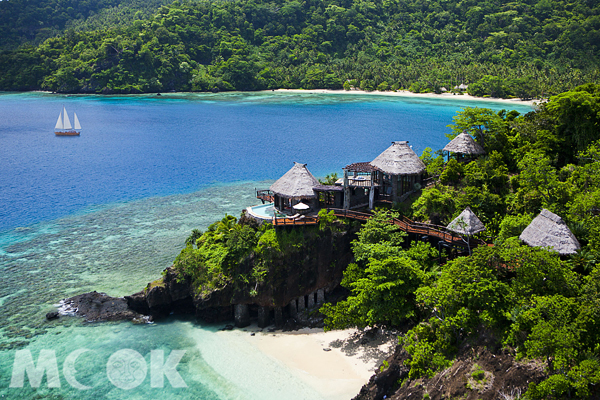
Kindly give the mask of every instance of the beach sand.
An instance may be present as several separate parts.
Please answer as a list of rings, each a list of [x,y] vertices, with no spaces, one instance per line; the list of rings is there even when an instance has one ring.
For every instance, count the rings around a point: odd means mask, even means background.
[[[467,94],[457,95],[450,93],[434,94],[436,93],[414,93],[406,90],[396,91],[397,92],[387,91],[382,92],[378,91],[372,91],[368,92],[354,89],[348,91],[342,90],[316,89],[312,90],[296,89],[277,89],[276,92],[301,93],[326,94],[367,95],[389,96],[421,98],[430,98],[456,100],[462,100],[500,103],[529,105],[533,106],[543,102],[546,100],[529,100],[513,99],[491,98],[485,98],[472,96]]]
[[[261,330],[255,326],[250,326],[245,331],[237,330],[218,333],[224,335],[235,336],[262,353],[276,363],[289,370],[297,378],[304,382],[325,399],[340,400],[349,400],[358,394],[361,388],[393,351],[398,341],[396,334],[380,331],[374,336],[366,336],[362,330],[352,329],[326,332],[318,328],[306,328],[290,332],[270,332]]]

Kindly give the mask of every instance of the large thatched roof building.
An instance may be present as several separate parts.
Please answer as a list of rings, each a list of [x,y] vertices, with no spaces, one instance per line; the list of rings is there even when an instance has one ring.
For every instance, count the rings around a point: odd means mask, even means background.
[[[273,193],[286,198],[312,198],[316,197],[312,187],[319,185],[319,181],[310,173],[305,164],[294,162],[294,166],[280,178],[276,182],[271,185],[270,189]]]
[[[369,208],[373,208],[375,196],[379,201],[383,200],[395,202],[401,200],[402,196],[412,192],[421,185],[422,175],[426,171],[426,166],[408,144],[408,141],[394,141],[391,146],[369,163],[355,163],[344,168],[345,175],[344,182],[345,191],[344,198],[344,208],[350,208],[356,206],[352,203],[362,203],[355,197],[357,190],[352,186],[359,186],[361,175],[367,175],[369,189],[359,196],[368,199]]]
[[[539,215],[528,225],[522,233],[519,238],[524,242],[530,246],[539,247],[551,247],[561,255],[567,255],[572,254],[581,248],[580,244],[577,239],[566,225],[562,218],[546,209],[543,209]]]
[[[407,141],[394,141],[391,146],[384,151],[370,163],[373,166],[387,174],[396,176],[401,175],[417,175],[421,174],[425,171],[426,167],[422,161],[410,147]]]
[[[476,143],[474,139],[465,131],[464,131],[447,144],[442,150],[445,151],[471,156],[486,154],[483,147]]]
[[[281,210],[292,207],[303,200],[310,205],[316,200],[317,196],[313,189],[320,185],[319,181],[310,173],[305,164],[294,162],[294,166],[280,178],[276,182],[271,185],[270,190],[273,192],[275,207]]]
[[[483,231],[486,229],[484,225],[468,206],[464,211],[447,226],[447,229],[463,235],[471,236],[475,234]]]

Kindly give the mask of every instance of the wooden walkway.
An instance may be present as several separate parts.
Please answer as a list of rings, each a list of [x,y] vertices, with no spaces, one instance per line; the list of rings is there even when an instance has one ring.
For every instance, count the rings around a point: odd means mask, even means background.
[[[437,238],[453,246],[467,247],[467,244],[460,235],[442,226],[422,223],[413,221],[405,217],[400,218],[393,218],[390,222],[397,226],[400,230],[417,235]],[[273,218],[272,222],[274,226],[316,225],[319,221],[319,217],[302,216],[298,218]],[[362,221],[366,221],[371,218],[374,214],[363,212],[334,208],[327,208],[328,212],[333,211],[335,216]],[[492,244],[480,239],[470,238],[469,245],[473,248],[479,246],[491,246]]]
[[[467,244],[460,235],[442,226],[422,223],[413,221],[403,216],[401,219],[393,218],[390,222],[397,226],[400,230],[418,235],[435,237],[452,245],[462,246],[466,246]],[[333,211],[336,216],[358,220],[365,221],[372,217],[372,214],[368,213],[360,212],[349,210],[329,208],[328,211]],[[490,245],[486,242],[479,239],[470,238],[469,243],[472,247],[484,245]]]

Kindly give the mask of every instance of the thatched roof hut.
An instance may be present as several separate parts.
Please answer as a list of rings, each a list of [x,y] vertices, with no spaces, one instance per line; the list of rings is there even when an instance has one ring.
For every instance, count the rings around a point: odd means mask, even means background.
[[[471,236],[475,234],[483,231],[486,229],[484,225],[468,206],[464,211],[447,226],[447,229],[453,231],[462,235],[466,235]]]
[[[394,141],[392,145],[373,160],[370,164],[389,175],[415,175],[423,173],[426,168],[426,166],[413,150],[408,146],[408,141]]]
[[[455,153],[470,155],[478,155],[485,154],[484,149],[465,131],[457,136],[443,148],[443,151],[447,151]]]
[[[561,255],[567,255],[572,254],[581,248],[580,244],[577,239],[566,225],[562,218],[546,209],[543,209],[539,215],[529,224],[521,234],[519,238],[529,246],[538,247],[551,247]]]
[[[305,164],[294,162],[294,166],[286,173],[274,183],[271,185],[270,190],[275,194],[285,198],[316,198],[316,194],[312,189],[320,184],[318,180],[309,172]]]

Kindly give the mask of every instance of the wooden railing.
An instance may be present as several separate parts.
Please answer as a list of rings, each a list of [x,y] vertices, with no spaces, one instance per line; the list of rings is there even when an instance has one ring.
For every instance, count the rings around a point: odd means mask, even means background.
[[[480,246],[492,246],[491,242],[487,242],[483,240],[470,237],[462,236],[457,233],[450,230],[443,226],[418,222],[413,221],[405,217],[393,218],[389,221],[403,231],[419,235],[435,237],[455,246],[467,246],[465,239],[469,240],[469,246],[473,247]],[[316,225],[319,221],[318,217],[301,216],[295,218],[291,217],[273,218],[272,222],[274,226]],[[366,221],[374,215],[371,213],[335,208],[327,208],[328,213],[333,211],[335,216],[362,221]]]
[[[373,216],[371,213],[359,212],[351,210],[342,209],[336,208],[327,208],[328,213],[329,212],[333,211],[335,216],[340,217],[349,218],[357,220],[365,221],[372,217]]]
[[[306,217],[302,217],[294,218],[289,218],[285,217],[281,218],[276,218],[278,217],[273,218],[272,222],[274,226],[285,226],[308,225],[313,225],[318,224],[318,217]]]
[[[270,190],[257,190],[256,193],[256,197],[264,202],[273,202],[274,200],[274,196],[272,191]]]
[[[394,224],[407,233],[412,233],[420,235],[436,237],[454,245],[466,246],[467,244],[459,234],[449,230],[444,226],[422,223],[413,221],[405,217],[400,218],[393,218],[390,222]],[[373,215],[369,213],[333,208],[328,208],[327,211],[333,211],[336,216],[358,220],[365,221],[372,217]],[[485,245],[489,245],[489,243],[479,239],[469,238],[469,244],[472,246]]]

